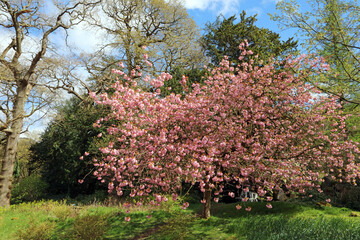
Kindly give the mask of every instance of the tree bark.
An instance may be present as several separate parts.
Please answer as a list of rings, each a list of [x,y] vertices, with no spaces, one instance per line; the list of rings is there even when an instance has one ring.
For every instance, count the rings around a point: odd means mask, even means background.
[[[8,132],[6,136],[6,142],[2,161],[2,165],[0,171],[0,207],[5,207],[10,205],[11,192],[12,184],[12,178],[16,156],[16,153],[18,145],[18,140],[23,126],[24,110],[25,104],[28,98],[29,86],[25,85],[26,86],[18,86],[16,97],[13,108],[13,121],[11,125],[11,131]]]
[[[203,200],[205,200],[205,203],[203,203],[202,218],[206,218],[204,219],[210,218],[211,200],[211,190],[208,184],[206,184],[205,189],[204,196]]]

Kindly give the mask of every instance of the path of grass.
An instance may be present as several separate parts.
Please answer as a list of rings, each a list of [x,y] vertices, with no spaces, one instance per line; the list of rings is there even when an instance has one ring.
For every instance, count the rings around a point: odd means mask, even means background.
[[[96,206],[73,207],[69,205],[53,202],[43,202],[39,203],[15,205],[8,209],[0,209],[0,240],[25,239],[88,239],[160,239],[243,239],[267,239],[271,240],[280,239],[333,239],[360,239],[360,217],[360,213],[344,208],[326,207],[321,208],[314,206],[289,203],[273,203],[273,209],[267,209],[264,203],[248,203],[252,208],[251,212],[236,209],[234,204],[218,204],[213,206],[211,218],[206,220],[199,218],[197,214],[200,208],[200,204],[192,204],[188,210],[184,211],[180,210],[178,205],[168,205],[156,210],[145,207],[134,209],[129,213],[124,212],[128,209],[121,208]],[[130,223],[124,220],[125,216],[131,216]],[[147,218],[150,214],[152,218]]]

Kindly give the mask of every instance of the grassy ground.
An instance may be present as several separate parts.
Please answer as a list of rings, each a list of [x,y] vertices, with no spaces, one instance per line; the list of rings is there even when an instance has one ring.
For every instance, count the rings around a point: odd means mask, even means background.
[[[311,206],[293,203],[285,203],[275,202],[272,209],[267,209],[264,203],[248,203],[252,208],[251,212],[244,211],[245,206],[240,210],[236,210],[235,204],[215,204],[212,209],[212,217],[206,220],[199,218],[197,214],[201,208],[201,204],[192,204],[187,211],[180,210],[179,206],[169,203],[156,209],[151,207],[139,207],[131,209],[122,207],[107,207],[95,205],[76,207],[62,203],[49,201],[43,202],[14,205],[7,209],[0,209],[0,240],[23,239],[34,239],[38,240],[47,239],[84,239],[88,240],[95,239],[187,239],[287,239],[322,239],[326,240],[347,239],[360,239],[360,213],[344,208]],[[131,219],[128,223],[123,219],[129,215]]]

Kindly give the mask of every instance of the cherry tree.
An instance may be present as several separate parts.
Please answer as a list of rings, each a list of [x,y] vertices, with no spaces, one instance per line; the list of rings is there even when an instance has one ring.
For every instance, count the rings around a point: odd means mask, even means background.
[[[235,183],[237,188],[246,191],[251,187],[262,197],[271,199],[273,192],[282,188],[290,192],[304,193],[308,189],[319,188],[325,176],[355,184],[355,179],[360,176],[358,160],[359,145],[347,138],[345,121],[348,116],[343,113],[337,99],[320,94],[313,85],[307,84],[307,79],[317,72],[326,70],[327,66],[322,59],[303,56],[295,59],[288,58],[281,66],[275,62],[262,66],[254,65],[252,61],[233,67],[225,57],[218,68],[209,69],[205,85],[194,85],[194,89],[183,98],[173,94],[165,98],[159,98],[159,89],[167,79],[171,79],[171,75],[164,73],[155,79],[144,78],[156,91],[150,93],[142,91],[136,86],[136,81],[119,70],[112,71],[121,75],[122,80],[109,87],[108,92],[98,96],[91,94],[97,104],[108,106],[113,111],[94,123],[95,127],[107,126],[107,133],[99,136],[108,140],[108,145],[100,149],[102,157],[93,160],[97,169],[94,173],[99,180],[108,183],[109,192],[115,191],[120,197],[124,190],[130,190],[130,197],[151,198],[153,203],[166,201],[170,193],[175,200],[183,182],[197,184],[204,195],[202,216],[206,218],[210,217],[210,204],[212,200],[217,202],[227,183]],[[246,50],[246,42],[240,46],[242,53],[240,60],[252,52]],[[183,76],[182,83],[186,92],[186,78]],[[133,70],[132,75],[140,74],[137,70]],[[229,191],[228,196],[235,197],[234,193]],[[184,203],[182,208],[188,207],[189,203]]]

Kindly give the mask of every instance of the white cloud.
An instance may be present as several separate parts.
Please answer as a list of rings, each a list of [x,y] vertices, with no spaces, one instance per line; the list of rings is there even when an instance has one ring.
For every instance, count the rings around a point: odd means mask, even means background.
[[[217,13],[217,14],[221,14],[220,13],[224,15],[233,14],[237,13],[240,6],[240,3],[244,0],[184,0],[184,4],[187,9],[193,9],[206,10],[210,10]]]
[[[256,7],[246,10],[247,15],[253,16],[253,15],[257,14],[257,18],[258,17],[263,13],[263,10],[262,9],[258,7]]]
[[[275,3],[275,4],[281,1],[282,0],[262,0],[262,2],[260,2],[264,5],[267,4],[271,4]]]
[[[101,30],[97,28],[90,28],[87,24],[83,23],[80,24],[75,26],[71,29],[69,31],[69,35],[68,42],[71,47],[78,49],[87,53],[91,53],[98,49],[100,45],[104,42],[104,37],[105,33]]]

